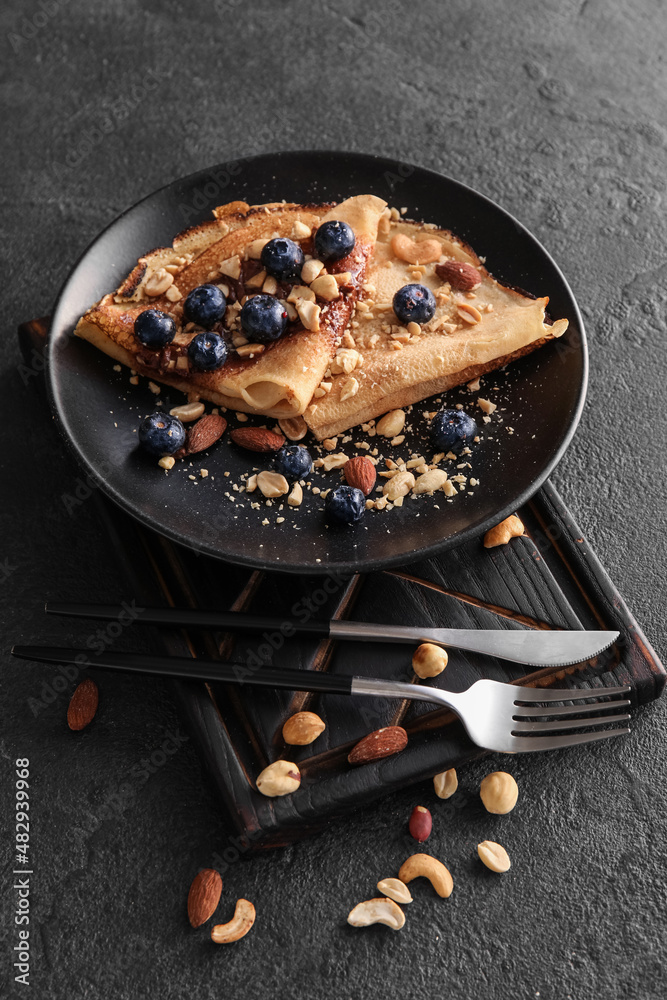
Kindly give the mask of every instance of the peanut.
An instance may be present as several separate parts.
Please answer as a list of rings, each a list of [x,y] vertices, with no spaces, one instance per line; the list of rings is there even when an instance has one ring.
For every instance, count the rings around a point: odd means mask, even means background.
[[[348,915],[347,922],[354,927],[362,927],[377,923],[385,924],[395,931],[401,929],[405,923],[405,915],[396,902],[387,897],[380,897],[361,902],[354,907]]]
[[[377,884],[377,889],[389,898],[398,903],[405,905],[413,901],[411,894],[407,886],[403,882],[396,878],[387,878],[380,880]]]
[[[296,764],[283,760],[278,760],[265,768],[256,779],[257,790],[262,794],[268,797],[277,797],[292,793],[299,788],[301,779],[299,768]]]
[[[511,866],[510,858],[506,851],[501,845],[494,842],[486,841],[479,843],[477,849],[479,858],[487,868],[497,873],[503,873],[509,870]]]
[[[442,799],[447,799],[455,793],[458,787],[458,780],[456,770],[452,768],[444,772],[435,775],[433,779],[434,789],[437,796]]]
[[[377,433],[385,437],[392,438],[401,433],[405,424],[406,414],[401,408],[387,412],[377,423],[376,428]]]

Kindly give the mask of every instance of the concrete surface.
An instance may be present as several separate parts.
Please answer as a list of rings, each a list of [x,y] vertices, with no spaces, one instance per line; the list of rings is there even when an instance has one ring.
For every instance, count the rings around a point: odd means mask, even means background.
[[[665,840],[667,720],[663,703],[640,712],[626,741],[543,757],[474,765],[460,774],[461,790],[451,803],[438,802],[426,785],[394,797],[297,847],[229,864],[218,920],[228,919],[238,895],[256,902],[257,926],[240,945],[217,948],[186,924],[185,899],[192,874],[230,846],[210,787],[159,681],[109,678],[99,718],[79,737],[65,729],[66,692],[47,705],[46,672],[8,658],[11,642],[77,636],[77,629],[42,620],[45,597],[124,594],[110,547],[89,503],[70,516],[62,500],[78,478],[36,396],[33,377],[21,370],[14,332],[18,321],[47,313],[72,263],[98,231],[129,204],[180,175],[246,153],[295,148],[346,148],[382,153],[444,171],[479,189],[518,216],[555,255],[581,303],[590,335],[591,383],[583,424],[553,479],[659,652],[665,655],[665,458],[666,264],[664,211],[667,99],[663,45],[667,16],[658,0],[613,7],[598,0],[391,2],[174,2],[12,2],[1,11],[4,166],[2,177],[3,327],[0,393],[3,417],[0,593],[4,604],[0,709],[2,852],[2,995],[28,995],[10,969],[16,936],[9,816],[13,814],[14,759],[30,758],[32,879],[30,995],[41,998],[321,998],[535,998],[659,998],[665,994]],[[405,853],[405,822],[418,801],[433,808],[436,829],[427,847],[451,864],[456,890],[445,902],[420,885],[400,935],[381,927],[357,932],[344,923],[350,906],[373,892],[377,878],[395,873]],[[521,790],[518,807],[509,817],[489,818],[477,803],[477,782],[495,763],[515,773]],[[483,838],[502,841],[514,865],[502,878],[480,869],[474,845]]]

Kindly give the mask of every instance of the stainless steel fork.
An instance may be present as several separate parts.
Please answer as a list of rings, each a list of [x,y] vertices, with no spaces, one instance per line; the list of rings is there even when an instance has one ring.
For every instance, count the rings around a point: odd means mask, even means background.
[[[427,701],[452,710],[461,720],[470,738],[482,748],[507,753],[543,751],[596,741],[629,733],[628,727],[599,730],[600,726],[627,721],[630,715],[616,711],[630,705],[628,686],[570,690],[521,687],[485,679],[476,682],[464,692],[456,693],[422,685],[312,671],[272,667],[255,668],[237,664],[180,657],[168,657],[118,652],[105,652],[93,658],[88,665],[98,668],[173,676],[242,685],[273,687],[304,691]],[[84,649],[40,646],[14,646],[13,655],[24,659],[52,663],[82,663],[88,660],[89,652]]]
[[[486,679],[479,680],[462,692],[456,693],[419,685],[354,677],[351,686],[351,693],[427,701],[450,709],[459,717],[471,739],[482,748],[507,753],[543,751],[596,741],[629,733],[629,727],[600,730],[600,726],[629,720],[629,714],[615,711],[630,705],[630,699],[620,697],[629,693],[630,685],[591,690],[549,689],[518,686]],[[607,714],[588,716],[599,711]]]

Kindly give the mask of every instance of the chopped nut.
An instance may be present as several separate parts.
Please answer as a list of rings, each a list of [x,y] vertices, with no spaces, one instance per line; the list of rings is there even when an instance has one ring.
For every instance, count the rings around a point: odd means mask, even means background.
[[[334,451],[337,446],[338,438],[335,437],[322,440],[322,444],[325,450],[330,451]]]
[[[261,471],[257,477],[257,485],[264,496],[270,498],[287,494],[289,491],[289,485],[284,476],[278,473],[269,471]]]
[[[245,287],[251,289],[260,288],[262,287],[267,276],[267,271],[262,270],[245,281]]]
[[[360,353],[356,349],[350,348],[340,348],[337,352],[330,366],[332,374],[339,374],[341,373],[350,374],[363,363],[363,359]]]
[[[341,386],[341,390],[340,401],[343,402],[357,394],[359,387],[359,383],[355,377],[351,376],[344,381]]]
[[[296,507],[301,505],[303,498],[303,491],[300,483],[296,482],[293,486],[287,500],[289,506]]]
[[[320,329],[319,319],[321,310],[320,307],[313,302],[302,299],[298,299],[296,305],[297,312],[302,323],[305,328],[311,331],[316,331]]]
[[[163,294],[174,283],[174,276],[163,268],[159,268],[152,273],[148,278],[143,287],[144,292],[151,297],[156,297]]]
[[[167,290],[165,294],[166,299],[173,303],[178,301],[182,298],[182,294],[175,284],[172,284]]]
[[[350,285],[352,281],[352,276],[351,272],[348,271],[344,272],[339,272],[334,275],[335,279],[339,285],[344,286]]]
[[[246,249],[246,259],[255,259],[259,260],[261,256],[261,253],[265,245],[269,242],[268,238],[265,239],[261,238],[251,242]]]
[[[239,256],[237,255],[222,261],[219,265],[219,269],[221,273],[234,279],[239,279],[241,272],[241,261]]]
[[[276,280],[273,276],[269,275],[264,282],[262,286],[262,292],[266,294],[275,295],[278,289],[278,284]]]
[[[310,259],[305,262],[301,272],[301,280],[307,285],[316,278],[324,269],[324,265],[321,261],[314,259]]]
[[[343,453],[338,453],[336,454],[328,455],[321,459],[321,466],[326,472],[336,468],[340,468],[345,465],[348,460],[348,456]]]
[[[311,228],[307,225],[299,220],[296,220],[293,226],[291,239],[296,240],[300,240],[307,239],[311,234]]]
[[[306,300],[315,303],[315,292],[305,285],[295,285],[291,290],[286,301],[296,304],[298,309],[299,300]]]
[[[321,274],[312,281],[309,288],[319,297],[327,301],[332,301],[340,297],[340,293],[339,288],[334,276],[329,274]]]
[[[165,456],[159,459],[158,464],[160,466],[164,469],[168,470],[174,467],[175,463],[175,460],[173,456]]]
[[[255,343],[242,345],[237,347],[237,353],[239,357],[253,357],[264,352],[265,348],[265,344]]]
[[[443,491],[447,497],[451,498],[457,494],[457,490],[453,483],[448,480],[442,486]]]
[[[479,397],[477,401],[477,405],[483,410],[483,412],[490,415],[497,409],[497,405],[490,401],[484,398]]]

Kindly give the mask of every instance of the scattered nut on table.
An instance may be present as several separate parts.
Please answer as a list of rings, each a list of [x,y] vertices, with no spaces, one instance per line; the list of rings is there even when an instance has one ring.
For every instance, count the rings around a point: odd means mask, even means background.
[[[506,544],[514,537],[519,537],[525,534],[525,528],[520,518],[516,515],[510,515],[510,516],[488,531],[486,533],[483,541],[484,547],[489,548]]]
[[[324,721],[315,713],[304,710],[293,715],[283,724],[282,733],[285,742],[291,745],[307,745],[313,742],[326,728]]]
[[[412,902],[413,898],[407,886],[400,879],[394,878],[386,878],[381,880],[377,884],[377,889],[386,896],[398,903],[405,905]]]
[[[197,873],[190,887],[187,902],[187,910],[190,923],[193,928],[197,928],[207,921],[213,914],[218,906],[223,885],[220,874],[215,869],[202,869]]]
[[[427,678],[436,676],[443,672],[448,663],[448,655],[445,649],[437,645],[430,643],[422,643],[415,651],[412,657],[412,668],[419,678]]]
[[[435,793],[441,799],[447,799],[455,793],[458,787],[458,780],[456,770],[452,768],[434,776],[433,781]]]
[[[248,933],[255,922],[256,914],[254,905],[243,897],[237,900],[233,919],[227,923],[214,926],[211,931],[211,939],[218,944],[226,944],[238,941]]]
[[[498,873],[503,873],[509,870],[511,864],[509,856],[504,847],[497,843],[488,841],[483,841],[477,846],[478,855],[483,864],[492,871]]]
[[[518,797],[518,786],[512,775],[503,771],[495,771],[486,776],[482,781],[480,787],[480,796],[487,811],[492,814],[501,815],[507,814],[515,807]]]
[[[407,884],[417,877],[425,877],[430,881],[437,894],[443,898],[449,897],[453,890],[453,879],[445,865],[437,859],[426,854],[418,853],[408,858],[401,867],[397,877],[403,882]]]
[[[385,924],[395,931],[401,929],[405,923],[405,914],[393,899],[386,897],[378,897],[361,902],[352,909],[347,917],[347,921],[351,926],[358,927],[368,926],[377,923]]]
[[[416,806],[413,810],[409,822],[409,831],[412,837],[420,843],[424,842],[430,836],[432,829],[432,817],[430,812],[426,807],[420,806]]]
[[[266,767],[258,776],[256,782],[257,790],[262,794],[268,797],[274,797],[286,795],[294,792],[299,788],[301,779],[300,771],[296,764],[285,760],[278,760]]]

